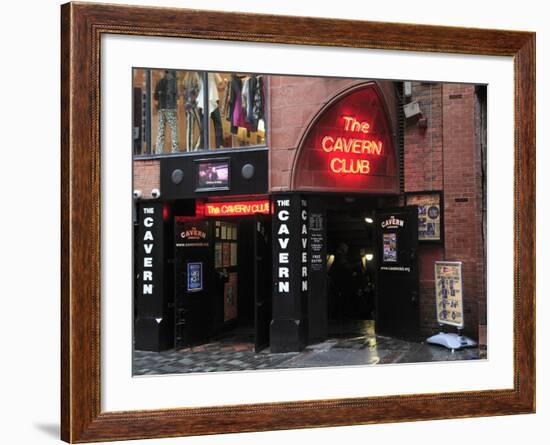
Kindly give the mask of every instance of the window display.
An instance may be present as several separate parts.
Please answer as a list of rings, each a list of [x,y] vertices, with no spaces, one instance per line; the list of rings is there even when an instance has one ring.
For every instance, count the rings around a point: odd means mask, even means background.
[[[138,68],[133,70],[133,143],[135,155],[158,155],[229,148],[241,148],[266,145],[266,125],[265,120],[266,98],[266,83],[264,76],[252,74],[205,72],[164,69],[165,70]]]

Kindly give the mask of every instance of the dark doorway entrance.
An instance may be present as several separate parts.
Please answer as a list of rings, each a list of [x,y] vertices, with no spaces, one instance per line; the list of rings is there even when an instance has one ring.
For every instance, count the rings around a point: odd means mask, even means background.
[[[271,221],[270,216],[257,214],[254,218],[255,227],[254,234],[254,304],[255,311],[254,315],[255,333],[255,351],[258,352],[269,345],[269,338],[270,324],[272,317],[272,305],[271,272],[272,268],[271,263]]]
[[[364,321],[374,319],[375,302],[374,291],[375,276],[374,257],[375,253],[374,220],[375,201],[369,198],[357,197],[332,197],[326,199],[327,207],[327,260],[329,336],[348,336],[356,334],[363,334]]]
[[[376,215],[377,241],[377,265],[378,269],[377,292],[377,313],[376,324],[377,332],[385,335],[413,339],[418,336],[419,321],[417,249],[418,245],[418,214],[417,207],[407,207],[378,211]]]
[[[260,350],[269,344],[269,324],[271,316],[270,284],[271,280],[270,229],[270,215],[252,215],[240,217],[214,218],[175,217],[175,344],[176,349],[200,346],[226,348],[237,347],[241,350]]]

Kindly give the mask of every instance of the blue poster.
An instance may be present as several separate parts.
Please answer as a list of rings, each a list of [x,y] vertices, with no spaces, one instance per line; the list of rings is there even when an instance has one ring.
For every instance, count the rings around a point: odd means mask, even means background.
[[[202,266],[202,262],[198,262],[196,263],[187,263],[187,291],[192,292],[199,291],[203,289],[203,281]]]

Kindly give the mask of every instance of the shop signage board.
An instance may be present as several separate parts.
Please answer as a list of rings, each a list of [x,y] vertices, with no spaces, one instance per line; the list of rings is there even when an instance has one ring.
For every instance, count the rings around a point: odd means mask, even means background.
[[[270,214],[270,205],[269,200],[265,200],[243,201],[219,202],[206,202],[203,207],[205,216],[215,216],[219,217],[224,216],[243,216],[257,214]]]
[[[162,285],[163,263],[162,249],[163,243],[163,207],[162,203],[155,202],[139,205],[139,225],[137,231],[137,284],[136,288],[138,295],[138,311],[141,316],[157,317],[162,315]]]
[[[208,223],[205,221],[188,221],[183,218],[176,217],[176,247],[208,247]]]
[[[328,105],[308,132],[301,147],[295,168],[294,189],[298,190],[347,191],[374,193],[394,193],[398,191],[398,172],[391,128],[391,124],[387,115],[383,95],[376,83],[372,82],[364,84]]]
[[[439,324],[444,324],[454,326],[460,328],[464,327],[462,273],[461,274],[462,262],[435,261],[435,285],[437,312],[437,320]]]
[[[442,237],[442,217],[441,198],[439,193],[429,193],[425,194],[417,194],[407,195],[406,200],[406,205],[414,205],[418,207],[418,237],[419,241],[441,241]]]

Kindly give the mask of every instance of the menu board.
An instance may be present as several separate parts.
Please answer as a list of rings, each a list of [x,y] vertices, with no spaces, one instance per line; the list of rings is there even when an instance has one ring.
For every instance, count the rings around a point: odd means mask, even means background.
[[[418,208],[418,239],[421,241],[441,241],[441,216],[440,193],[431,193],[429,194],[421,194],[407,195],[406,202],[407,205],[416,205]]]
[[[455,262],[435,261],[435,285],[437,312],[437,319],[439,324],[445,324],[455,326],[461,328],[464,326],[463,313],[463,294],[461,268],[462,262]]]

